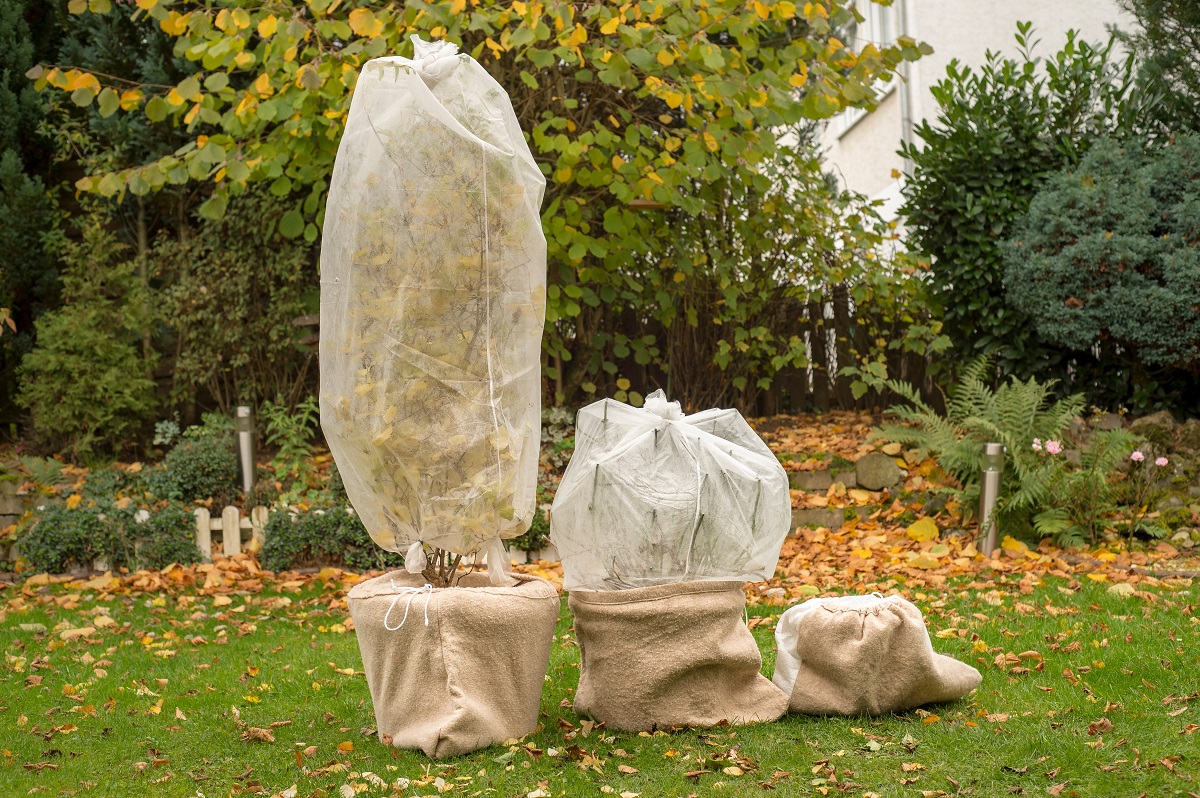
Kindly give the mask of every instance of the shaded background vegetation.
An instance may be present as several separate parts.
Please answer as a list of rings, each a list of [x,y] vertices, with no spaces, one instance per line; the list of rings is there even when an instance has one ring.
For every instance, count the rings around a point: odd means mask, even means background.
[[[550,285],[543,369],[547,404],[575,406],[603,394],[638,403],[641,393],[662,386],[690,408],[731,404],[751,413],[885,404],[888,397],[869,391],[891,376],[932,390],[981,353],[996,353],[997,375],[1049,375],[1103,407],[1196,413],[1196,358],[1145,356],[1165,349],[1073,322],[1072,308],[1042,280],[1011,291],[1004,250],[1047,185],[1061,190],[1097,140],[1112,140],[1111,176],[1155,162],[1169,143],[1192,132],[1200,88],[1193,56],[1173,33],[1194,14],[1188,4],[1164,2],[1133,7],[1141,27],[1123,34],[1128,59],[1105,44],[1069,40],[1042,58],[1023,27],[1021,55],[971,70],[955,65],[936,93],[940,114],[919,127],[905,209],[906,250],[865,199],[842,192],[823,173],[812,135],[816,122],[848,106],[873,107],[875,82],[923,51],[916,41],[852,53],[836,36],[856,13],[837,0],[808,4],[704,2],[683,6],[436,2],[383,8],[359,2],[191,3],[13,0],[0,8],[0,320],[0,418],[5,436],[85,457],[146,449],[155,421],[176,417],[183,426],[241,403],[293,407],[314,393],[318,250],[325,187],[358,64],[379,54],[410,52],[409,33],[458,41],[506,86],[549,183],[543,221],[549,244]],[[1185,224],[1179,233],[1178,280],[1194,275],[1196,236]],[[1200,195],[1189,172],[1172,188],[1182,209]],[[1058,264],[1067,271],[1091,268],[1078,260]],[[1186,326],[1159,331],[1177,340]]]

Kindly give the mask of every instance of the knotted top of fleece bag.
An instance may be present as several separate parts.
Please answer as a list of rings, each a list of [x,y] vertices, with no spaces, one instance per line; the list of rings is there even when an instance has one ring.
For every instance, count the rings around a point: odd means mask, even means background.
[[[899,596],[884,597],[877,595],[811,599],[786,611],[776,625],[777,657],[773,682],[790,695],[789,711],[815,715],[877,715],[914,708],[923,704],[957,699],[979,686],[983,678],[975,668],[934,651],[919,608]]]
[[[735,409],[713,409],[685,416],[678,402],[668,402],[662,391],[654,391],[641,409],[608,399],[589,405],[578,412],[574,453],[558,489],[551,515],[551,537],[562,559],[566,589],[606,590],[643,587],[688,581],[759,580],[773,576],[783,538],[790,529],[791,511],[787,475],[774,455]]]

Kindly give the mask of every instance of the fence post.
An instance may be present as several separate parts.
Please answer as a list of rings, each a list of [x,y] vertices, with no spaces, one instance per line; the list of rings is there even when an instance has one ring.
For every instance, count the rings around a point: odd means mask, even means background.
[[[232,556],[242,551],[240,521],[238,509],[232,506],[226,506],[222,512],[222,520],[223,552],[225,556]]]
[[[207,508],[199,507],[194,512],[196,523],[196,544],[205,562],[212,562],[211,528],[210,524],[211,516],[210,512]]]
[[[259,542],[260,546],[265,543],[265,527],[268,521],[268,509],[264,506],[255,506],[251,511],[250,518],[253,537]]]

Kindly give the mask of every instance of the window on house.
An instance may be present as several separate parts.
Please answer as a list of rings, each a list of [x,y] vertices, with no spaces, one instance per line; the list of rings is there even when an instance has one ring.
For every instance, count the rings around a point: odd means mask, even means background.
[[[856,0],[855,5],[863,19],[862,23],[853,21],[845,30],[846,44],[857,53],[869,43],[881,49],[895,41],[896,22],[894,5],[884,6],[869,0]],[[857,108],[849,108],[837,115],[832,121],[835,131],[839,136],[847,131],[866,114],[865,110]],[[876,94],[881,98],[889,92],[895,84],[896,78],[892,79],[876,86]]]

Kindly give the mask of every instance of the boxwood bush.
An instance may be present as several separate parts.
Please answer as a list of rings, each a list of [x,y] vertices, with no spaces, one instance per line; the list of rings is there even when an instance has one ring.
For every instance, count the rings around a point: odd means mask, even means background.
[[[349,505],[338,504],[328,507],[302,511],[296,510],[275,512],[271,515],[264,531],[266,540],[260,556],[263,567],[276,572],[306,566],[342,565],[357,570],[396,568],[402,566],[403,558],[398,554],[384,551],[373,542],[358,516]]]
[[[239,492],[237,459],[231,440],[225,434],[203,434],[183,440],[169,451],[159,467],[146,476],[146,486],[156,497],[188,503],[213,498],[215,507],[225,505]]]
[[[192,515],[184,506],[173,504],[147,511],[150,517],[138,520],[140,508],[131,503],[122,508],[111,498],[106,500],[86,498],[81,493],[78,505],[47,505],[38,508],[31,522],[17,534],[18,552],[36,572],[62,573],[70,569],[91,567],[97,558],[105,559],[110,568],[161,568],[173,562],[192,564],[200,561],[200,553],[195,544],[195,523]]]

